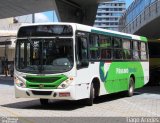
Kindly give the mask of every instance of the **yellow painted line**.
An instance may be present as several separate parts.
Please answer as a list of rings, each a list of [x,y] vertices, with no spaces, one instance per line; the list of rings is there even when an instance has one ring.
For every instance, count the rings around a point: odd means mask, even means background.
[[[3,110],[10,113],[11,114],[17,118],[19,118],[17,119],[24,122],[25,120],[25,123],[34,123],[34,122],[27,119],[23,117],[22,117],[16,113],[13,112],[5,108],[0,106],[2,110]],[[7,115],[6,117],[8,117]],[[4,117],[5,117],[5,116],[4,115]]]

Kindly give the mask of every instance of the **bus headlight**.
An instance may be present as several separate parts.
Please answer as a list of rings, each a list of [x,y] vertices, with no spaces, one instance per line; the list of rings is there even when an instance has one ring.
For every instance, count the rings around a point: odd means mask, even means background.
[[[66,80],[60,84],[57,88],[60,89],[64,89],[68,87],[72,82],[73,78],[70,78]]]
[[[26,84],[22,81],[16,77],[15,78],[15,84],[19,87],[25,88],[26,86]]]

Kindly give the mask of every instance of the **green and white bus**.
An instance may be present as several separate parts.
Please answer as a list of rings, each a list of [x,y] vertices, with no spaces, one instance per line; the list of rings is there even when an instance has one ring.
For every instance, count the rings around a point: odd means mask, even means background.
[[[77,100],[84,99],[87,105],[92,105],[94,98],[99,96],[124,91],[128,92],[129,97],[133,95],[135,89],[143,86],[149,81],[149,68],[148,53],[147,38],[139,36],[107,30],[74,23],[47,23],[43,24],[37,24],[25,25],[20,27],[17,36],[16,44],[15,67],[14,77],[15,85],[15,98],[39,98],[41,104],[47,104],[49,99]]]

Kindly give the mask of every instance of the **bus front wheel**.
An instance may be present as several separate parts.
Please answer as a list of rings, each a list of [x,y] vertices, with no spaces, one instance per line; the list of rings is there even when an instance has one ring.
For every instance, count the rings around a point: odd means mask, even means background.
[[[90,97],[86,99],[86,105],[88,106],[92,106],[93,104],[94,97],[95,93],[95,90],[93,86],[93,83],[91,83],[90,92]]]
[[[47,105],[48,103],[48,99],[40,99],[41,106],[42,105]]]
[[[133,77],[130,77],[129,83],[128,94],[129,97],[133,96],[134,92],[134,81]]]

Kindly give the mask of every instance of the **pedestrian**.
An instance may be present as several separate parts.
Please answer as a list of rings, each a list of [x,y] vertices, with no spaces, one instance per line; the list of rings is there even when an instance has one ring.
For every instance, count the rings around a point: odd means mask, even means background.
[[[9,68],[11,77],[13,77],[14,73],[14,65],[15,64],[11,63]]]
[[[4,63],[4,72],[5,76],[8,76],[8,71],[9,73],[8,66],[8,59],[6,59]]]

